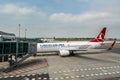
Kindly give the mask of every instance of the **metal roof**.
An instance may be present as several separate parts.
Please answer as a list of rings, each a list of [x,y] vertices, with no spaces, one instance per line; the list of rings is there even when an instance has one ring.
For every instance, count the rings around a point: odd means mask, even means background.
[[[16,35],[12,33],[8,33],[1,31],[0,31],[0,35],[5,35],[14,36]]]

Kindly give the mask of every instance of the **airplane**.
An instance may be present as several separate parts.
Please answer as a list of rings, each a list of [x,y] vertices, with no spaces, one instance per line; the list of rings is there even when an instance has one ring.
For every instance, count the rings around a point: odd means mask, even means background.
[[[98,33],[97,37],[89,41],[75,42],[68,42],[54,43],[37,43],[37,50],[38,54],[40,52],[58,52],[60,56],[68,56],[72,54],[73,54],[74,51],[86,51],[92,49],[98,48],[102,46],[104,41],[104,39],[106,32],[106,27],[103,27],[103,28],[99,34]],[[110,50],[113,48],[113,47],[115,43],[115,40],[112,45],[111,44],[110,48],[107,49]]]

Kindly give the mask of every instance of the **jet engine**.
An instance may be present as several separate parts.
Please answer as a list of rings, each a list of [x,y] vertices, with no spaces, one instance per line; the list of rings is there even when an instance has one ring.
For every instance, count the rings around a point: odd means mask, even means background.
[[[70,51],[66,50],[61,50],[60,49],[59,54],[61,57],[65,56],[69,56],[70,55]]]

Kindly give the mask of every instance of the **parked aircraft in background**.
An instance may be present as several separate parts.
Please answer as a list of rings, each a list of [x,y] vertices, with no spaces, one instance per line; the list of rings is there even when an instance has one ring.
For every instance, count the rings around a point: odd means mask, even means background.
[[[75,53],[73,52],[76,51],[86,51],[92,49],[98,48],[102,46],[104,41],[104,39],[106,32],[106,27],[104,27],[101,31],[96,38],[89,41],[75,42],[68,42],[54,43],[37,43],[37,52],[59,52],[59,55],[62,56],[67,56]],[[111,50],[113,47],[115,43],[115,41],[114,41],[110,48],[107,50]]]

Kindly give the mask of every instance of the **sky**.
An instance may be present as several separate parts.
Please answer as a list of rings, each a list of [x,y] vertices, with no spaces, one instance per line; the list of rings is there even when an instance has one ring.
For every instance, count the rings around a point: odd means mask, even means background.
[[[107,38],[119,38],[120,40],[120,4],[119,6],[120,0],[0,0],[0,31],[2,31],[16,34],[16,36],[19,36],[19,23],[20,25],[20,37],[25,37],[25,33],[26,31],[26,36],[30,38],[41,37],[57,37],[61,38],[62,37],[73,38],[78,37],[76,38],[96,37],[97,35],[103,27],[107,27],[106,39]]]

